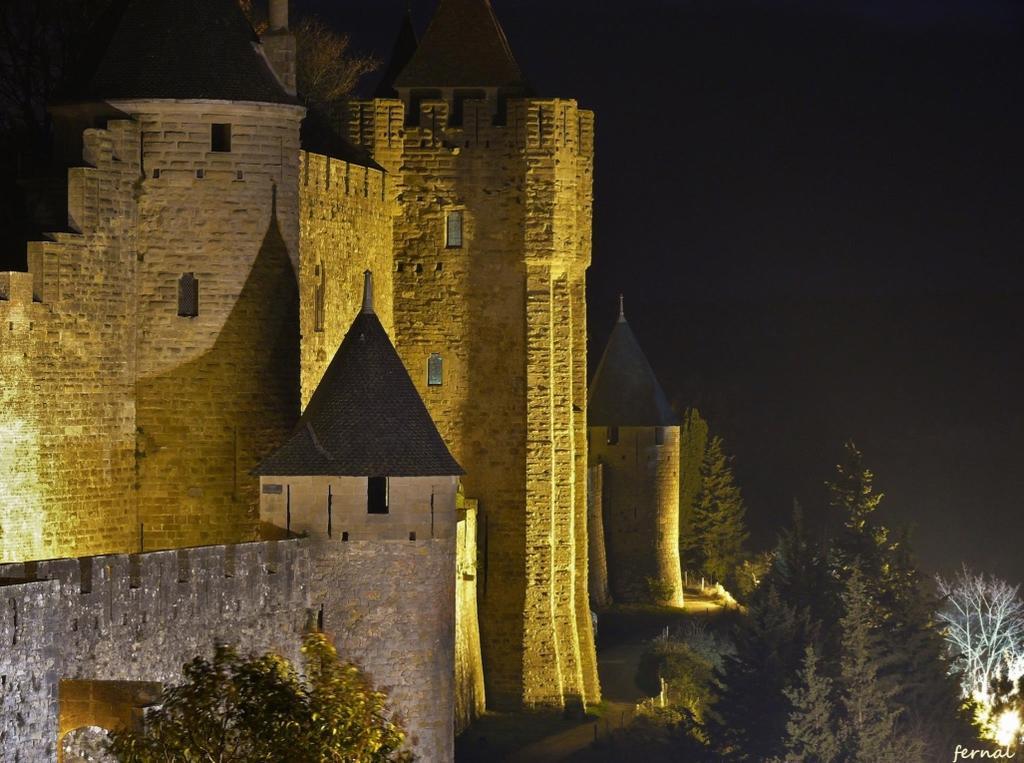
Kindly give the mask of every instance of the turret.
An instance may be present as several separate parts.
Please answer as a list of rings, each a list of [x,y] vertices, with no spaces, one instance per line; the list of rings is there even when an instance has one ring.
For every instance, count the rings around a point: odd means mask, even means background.
[[[403,719],[412,751],[420,760],[447,761],[453,760],[455,647],[456,506],[457,482],[462,470],[445,445],[374,310],[371,274],[366,272],[362,306],[289,439],[260,464],[261,522],[266,535],[300,534],[308,536],[314,572],[309,590],[322,628],[333,636],[341,654],[367,671],[376,684],[389,692],[389,706]]]
[[[609,586],[613,599],[620,603],[682,604],[682,583],[678,541],[679,515],[678,502],[680,422],[669,403],[647,359],[628,324],[620,296],[619,315],[590,387],[588,420],[591,464],[599,467],[602,476],[593,483],[601,486],[598,515],[602,515]]]

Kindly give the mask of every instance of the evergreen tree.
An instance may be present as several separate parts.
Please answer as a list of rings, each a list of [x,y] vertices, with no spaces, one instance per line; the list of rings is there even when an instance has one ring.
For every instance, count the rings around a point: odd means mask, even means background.
[[[896,725],[899,715],[894,700],[896,690],[884,675],[886,668],[885,649],[874,619],[874,604],[863,573],[858,566],[851,570],[843,600],[847,611],[841,621],[842,635],[841,676],[844,717],[842,728],[843,749],[856,761],[873,761],[898,760],[902,752],[897,752]]]
[[[839,758],[841,750],[835,722],[835,710],[832,697],[832,681],[820,672],[819,657],[812,646],[808,645],[806,650],[798,686],[786,691],[786,695],[794,708],[787,723],[786,760],[805,763],[832,763]]]
[[[871,581],[878,581],[883,573],[883,552],[887,548],[888,530],[878,523],[875,512],[885,495],[874,490],[874,473],[864,465],[862,453],[852,441],[844,443],[844,460],[836,466],[836,479],[827,483],[832,509],[837,512],[842,522],[842,528],[835,541],[835,558],[834,565],[840,579],[844,579],[855,566],[859,566]]]
[[[790,703],[784,692],[800,665],[805,646],[817,635],[805,613],[785,604],[771,584],[767,582],[756,591],[745,618],[734,632],[735,653],[724,657],[722,669],[715,674],[722,689],[708,717],[708,730],[722,758],[732,760],[762,761],[783,754]]]
[[[695,519],[696,508],[701,486],[701,471],[708,439],[708,425],[696,408],[689,408],[684,416],[680,432],[680,528],[680,549],[682,568],[696,572],[701,569],[700,539],[696,532]]]
[[[735,483],[729,459],[724,452],[721,437],[713,436],[708,445],[701,470],[701,488],[696,505],[695,522],[696,534],[699,540],[699,557],[703,572],[713,579],[727,584],[731,583],[736,570],[743,560],[743,548],[748,536],[744,522],[745,510],[739,488]]]

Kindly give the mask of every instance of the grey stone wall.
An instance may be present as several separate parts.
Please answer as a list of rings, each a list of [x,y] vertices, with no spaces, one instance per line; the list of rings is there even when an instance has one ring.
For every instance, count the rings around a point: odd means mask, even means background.
[[[234,644],[245,653],[275,651],[298,663],[301,636],[309,618],[309,556],[301,540],[186,549],[137,555],[103,556],[0,566],[0,642],[6,646],[0,653],[0,748],[2,760],[23,763],[56,759],[58,740],[58,687],[61,679],[179,682],[183,665],[197,655],[211,656],[217,640]]]
[[[454,756],[455,598],[456,538],[409,541],[310,541],[313,575],[312,592],[314,600],[324,604],[324,630],[334,638],[339,653],[365,671],[375,686],[389,694],[389,703],[407,730],[409,748],[421,761],[452,761]]]

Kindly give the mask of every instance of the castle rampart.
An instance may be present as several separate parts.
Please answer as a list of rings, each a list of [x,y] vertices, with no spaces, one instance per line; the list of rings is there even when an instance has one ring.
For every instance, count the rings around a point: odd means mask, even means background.
[[[392,220],[397,212],[388,178],[382,170],[302,150],[300,157],[300,228],[301,243],[300,282],[302,351],[302,402],[305,406],[359,309],[364,270],[370,269],[374,274],[376,312],[386,331],[393,333],[393,291]]]
[[[0,747],[5,760],[31,762],[54,759],[58,740],[59,713],[58,686],[61,679],[175,683],[181,680],[181,666],[198,655],[211,656],[215,642],[233,643],[244,653],[274,651],[299,663],[301,636],[310,619],[308,551],[301,540],[176,550],[136,555],[101,556],[4,565],[0,569],[0,591],[5,603],[0,609],[0,637],[7,646],[0,654],[0,673],[3,677]]]

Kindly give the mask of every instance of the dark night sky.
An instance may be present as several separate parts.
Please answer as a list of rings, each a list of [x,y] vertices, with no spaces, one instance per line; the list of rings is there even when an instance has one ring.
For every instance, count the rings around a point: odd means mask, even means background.
[[[1024,492],[1024,364],[1021,360],[1024,269],[1024,4],[986,0],[839,2],[730,2],[493,0],[516,53],[540,94],[573,97],[597,112],[598,132],[594,256],[590,277],[591,365],[598,359],[615,314],[615,294],[625,291],[629,318],[671,397],[682,406],[697,402],[735,453],[756,540],[767,544],[798,496],[810,516],[822,513],[823,485],[847,436],[858,441],[887,496],[883,510],[889,522],[915,525],[916,546],[927,567],[949,569],[961,560],[1024,582],[1022,496]],[[385,56],[406,0],[298,0],[297,10],[317,12],[350,35],[359,49]],[[423,23],[434,4],[424,0],[413,5]]]
[[[1024,4],[1017,0],[704,0],[628,0],[493,0],[517,57],[541,95],[574,97],[597,113],[598,142],[593,266],[589,274],[592,369],[616,316],[616,294],[624,291],[629,320],[671,398],[681,407],[697,403],[734,453],[756,541],[767,546],[798,496],[809,516],[821,515],[825,480],[846,437],[857,440],[887,497],[882,509],[889,522],[914,524],[917,550],[928,568],[947,569],[962,560],[1024,583],[1024,469],[1024,321]],[[351,36],[356,49],[386,56],[407,0],[293,0],[293,15],[314,12]],[[412,0],[423,29],[435,0]]]

